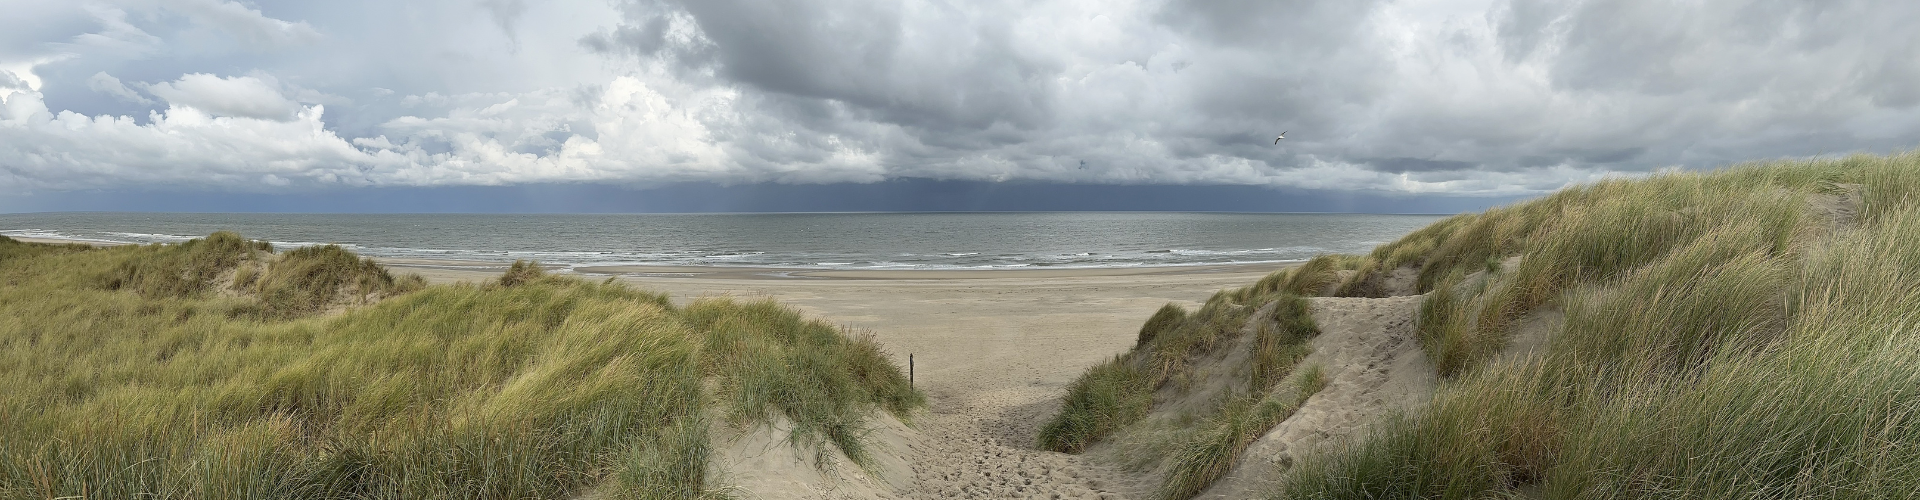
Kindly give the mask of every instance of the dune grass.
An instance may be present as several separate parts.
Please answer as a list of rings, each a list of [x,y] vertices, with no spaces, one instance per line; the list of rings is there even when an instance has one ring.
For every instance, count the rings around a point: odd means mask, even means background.
[[[1078,454],[1098,442],[1137,426],[1156,427],[1168,421],[1189,422],[1192,428],[1164,434],[1136,428],[1151,448],[1169,450],[1168,456],[1140,460],[1142,468],[1160,470],[1160,498],[1189,499],[1230,470],[1238,455],[1261,435],[1288,416],[1326,383],[1318,370],[1295,369],[1309,351],[1307,343],[1319,333],[1305,299],[1289,291],[1296,288],[1324,288],[1334,282],[1325,276],[1300,279],[1283,272],[1246,289],[1220,291],[1192,314],[1177,304],[1168,304],[1152,315],[1140,330],[1136,348],[1090,369],[1069,386],[1061,411],[1041,428],[1037,444],[1044,449]],[[1216,381],[1196,380],[1195,364],[1246,337],[1252,335],[1243,365],[1224,373],[1241,373],[1245,380]],[[1194,410],[1178,409],[1196,387],[1224,383],[1225,393]],[[1331,262],[1309,268],[1309,272],[1333,276],[1343,263]],[[1157,412],[1169,413],[1156,422],[1142,422]]]
[[[1303,462],[1279,498],[1494,498],[1528,491],[1545,498],[1913,498],[1920,489],[1920,360],[1911,349],[1920,339],[1920,154],[1744,165],[1708,174],[1673,173],[1571,188],[1522,204],[1451,218],[1376,251],[1371,258],[1399,255],[1420,269],[1422,341],[1448,381],[1428,408],[1393,420],[1345,450]],[[1531,357],[1497,357],[1515,320],[1543,307],[1561,308],[1566,318],[1543,352]],[[1515,266],[1489,265],[1515,255]]]
[[[1178,444],[1169,462],[1171,468],[1156,492],[1163,499],[1187,499],[1197,495],[1229,472],[1250,445],[1269,430],[1299,409],[1307,400],[1327,385],[1324,373],[1317,365],[1297,372],[1289,390],[1250,394],[1230,400],[1216,413],[1197,425],[1197,431]]]
[[[1237,336],[1247,314],[1244,306],[1233,303],[1234,294],[1224,292],[1215,295],[1198,312],[1190,314],[1177,304],[1164,305],[1145,325],[1139,335],[1139,347],[1090,369],[1069,386],[1062,411],[1040,428],[1038,447],[1061,452],[1078,452],[1110,433],[1147,415],[1152,406],[1154,390],[1183,377],[1194,356],[1204,354]]]
[[[1243,289],[1243,293],[1254,294],[1269,294],[1283,292],[1299,296],[1310,296],[1325,295],[1326,289],[1341,284],[1341,271],[1356,271],[1369,262],[1365,257],[1337,254],[1323,254],[1315,257],[1296,267],[1275,272],[1263,278],[1251,286]]]
[[[1043,426],[1038,436],[1038,446],[1043,449],[1069,453],[1078,453],[1107,435],[1146,416],[1152,408],[1155,381],[1145,371],[1134,367],[1129,357],[1122,355],[1090,368],[1070,385],[1059,413]]]
[[[794,423],[794,442],[862,460],[864,424],[874,410],[904,414],[923,401],[872,341],[773,303],[704,300],[676,309],[665,297],[615,284],[546,276],[530,263],[486,285],[421,286],[416,278],[397,278],[337,247],[311,247],[277,254],[228,232],[181,244],[90,249],[0,241],[0,341],[0,489],[6,498],[698,498],[724,496],[724,483],[710,465],[714,425],[754,426],[782,418]]]

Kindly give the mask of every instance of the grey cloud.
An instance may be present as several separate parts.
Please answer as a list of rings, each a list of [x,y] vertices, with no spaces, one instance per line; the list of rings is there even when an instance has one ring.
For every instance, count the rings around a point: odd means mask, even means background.
[[[277,87],[277,83],[250,76],[224,78],[202,73],[184,75],[178,81],[150,84],[146,86],[149,92],[175,105],[190,107],[218,115],[290,121],[303,109],[298,103],[284,96]]]
[[[1366,160],[1365,164],[1370,168],[1379,171],[1395,173],[1445,171],[1455,171],[1471,169],[1476,165],[1468,162],[1401,157],[1397,158],[1389,158]]]
[[[580,40],[587,49],[611,55],[667,61],[691,72],[708,71],[726,83],[752,90],[756,109],[778,119],[758,122],[774,128],[752,132],[828,136],[877,148],[909,176],[921,165],[949,164],[987,152],[994,162],[1052,171],[1056,155],[1097,156],[1112,152],[1053,150],[1090,141],[1073,137],[1121,134],[1152,141],[1182,161],[1225,152],[1282,167],[1298,166],[1298,153],[1276,153],[1261,137],[1287,127],[1338,129],[1345,106],[1363,105],[1384,89],[1374,83],[1392,67],[1363,34],[1374,4],[1362,2],[1174,2],[1145,11],[1085,14],[1128,31],[1117,44],[1051,46],[1085,41],[1055,39],[1046,29],[1073,30],[1086,18],[1042,18],[1038,7],[1015,3],[959,6],[916,2],[707,2],[635,2],[624,4],[625,22]],[[671,36],[679,20],[691,21],[698,37]],[[964,176],[967,169],[926,168],[920,174]],[[849,136],[846,132],[884,130],[884,137]]]
[[[1200,40],[1281,54],[1320,51],[1338,51],[1366,34],[1353,28],[1373,13],[1380,2],[1376,0],[1345,1],[1325,0],[1172,0],[1163,5],[1158,14],[1162,21]]]
[[[186,14],[207,25],[217,28],[238,40],[246,47],[256,50],[277,48],[314,42],[321,38],[321,34],[306,22],[293,22],[267,17],[259,10],[236,2],[224,0],[182,0],[163,3],[166,8]]]
[[[141,95],[125,85],[121,80],[104,72],[98,72],[88,79],[88,88],[124,101],[146,105],[153,104],[152,100]]]
[[[517,38],[515,26],[529,9],[525,0],[479,0],[479,4],[482,8],[486,9],[496,25],[511,40],[517,45]]]
[[[1632,161],[1646,154],[1648,150],[1644,147],[1627,147],[1629,148],[1570,150],[1551,151],[1545,154],[1524,155],[1512,160],[1515,166],[1523,168],[1545,167],[1560,165],[1608,165]]]
[[[1583,126],[1597,132],[1587,143],[1547,145],[1600,150],[1638,148],[1639,152],[1614,161],[1604,156],[1578,159],[1596,163],[1620,163],[1619,168],[1642,169],[1682,163],[1709,166],[1746,158],[1913,146],[1920,139],[1910,127],[1867,134],[1831,132],[1859,126],[1848,124],[1877,114],[1912,114],[1920,99],[1919,34],[1901,25],[1920,14],[1920,4],[1856,1],[1824,2],[1746,1],[1678,2],[1569,2],[1513,0],[1498,16],[1500,46],[1510,61],[1529,58],[1547,70],[1556,93],[1602,105],[1613,110],[1563,118],[1601,120],[1606,123]],[[1868,139],[1889,133],[1899,138]]]
[[[731,82],[766,92],[771,98],[830,101],[851,105],[850,115],[943,132],[961,128],[983,128],[999,121],[1026,128],[1042,126],[1051,103],[1047,79],[1058,70],[1015,49],[1009,39],[1007,19],[979,15],[959,5],[918,5],[919,11],[905,13],[900,2],[842,1],[823,2],[718,0],[714,1],[627,4],[629,21],[614,29],[583,38],[582,44],[595,50],[646,56],[658,54],[691,71],[712,70]],[[673,41],[667,34],[676,16],[691,21],[699,37]],[[819,117],[820,107],[797,102],[786,106],[802,113],[795,118]]]
[[[1544,45],[1555,49],[1549,63],[1555,85],[1572,89],[1625,90],[1654,95],[1704,91],[1725,96],[1751,95],[1769,90],[1818,91],[1820,85],[1876,85],[1889,80],[1910,79],[1920,62],[1912,55],[1920,35],[1900,26],[1920,13],[1920,4],[1863,1],[1807,2],[1736,0],[1711,2],[1586,2],[1575,5],[1549,0],[1513,0],[1501,19],[1499,36],[1510,56],[1523,56]]]
[[[1584,163],[1599,164],[1608,164],[1629,161],[1639,157],[1648,151],[1646,147],[1630,147],[1614,149],[1599,149],[1576,152],[1572,158],[1577,158]]]
[[[49,55],[49,45],[68,42],[74,37],[99,30],[102,23],[89,14],[84,7],[77,2],[47,2],[16,1],[7,2],[2,8],[6,14],[0,23],[0,47],[0,63],[27,60]]]
[[[605,54],[619,53],[640,56],[653,56],[668,47],[667,30],[670,22],[666,16],[655,16],[644,20],[639,25],[621,24],[609,30],[584,36],[580,41],[581,45],[592,51]]]
[[[1564,35],[1564,21],[1571,10],[1579,4],[1575,2],[1540,0],[1512,0],[1496,7],[1496,25],[1499,35],[1499,43],[1508,62],[1515,63],[1534,56],[1538,50],[1558,36]]]
[[[14,74],[10,71],[0,70],[0,89],[20,91],[31,90],[28,83],[22,78]]]

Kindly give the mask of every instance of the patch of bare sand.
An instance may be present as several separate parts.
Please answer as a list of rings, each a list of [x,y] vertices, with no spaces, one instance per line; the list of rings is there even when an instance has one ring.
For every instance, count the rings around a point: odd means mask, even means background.
[[[909,460],[918,444],[920,434],[890,415],[880,414],[868,432],[866,442],[871,459],[867,467],[861,467],[836,450],[821,457],[812,446],[797,445],[789,439],[792,426],[783,417],[770,425],[741,429],[726,429],[716,434],[719,481],[751,498],[770,500],[859,499],[895,499],[914,485],[914,471]]]

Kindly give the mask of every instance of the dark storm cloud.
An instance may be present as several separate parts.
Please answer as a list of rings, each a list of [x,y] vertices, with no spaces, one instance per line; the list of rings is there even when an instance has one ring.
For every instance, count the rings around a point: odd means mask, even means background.
[[[1472,168],[1473,164],[1467,162],[1453,161],[1440,161],[1424,159],[1400,157],[1396,158],[1375,159],[1365,161],[1366,165],[1375,170],[1394,173],[1466,170]]]
[[[1196,39],[1222,45],[1286,53],[1315,52],[1338,52],[1357,42],[1363,43],[1367,35],[1354,27],[1364,23],[1381,2],[1376,0],[1338,1],[1306,0],[1172,0],[1161,6],[1157,14],[1158,20]]]

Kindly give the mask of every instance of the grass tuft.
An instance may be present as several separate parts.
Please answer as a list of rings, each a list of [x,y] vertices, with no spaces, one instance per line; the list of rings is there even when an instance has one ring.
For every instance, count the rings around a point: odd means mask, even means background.
[[[516,260],[511,265],[495,283],[503,287],[512,287],[538,280],[546,276],[545,270],[536,262]]]
[[[121,260],[119,264],[97,278],[100,286],[108,290],[131,290],[145,296],[157,298],[184,298],[196,296],[208,290],[221,275],[231,270],[243,260],[253,258],[256,245],[231,232],[222,231],[176,245],[154,244],[121,251],[132,254]]]
[[[1177,328],[1188,320],[1187,310],[1177,304],[1170,303],[1163,306],[1144,323],[1137,336],[1136,347],[1142,347],[1151,343],[1163,333]]]
[[[424,280],[414,275],[398,280],[370,259],[363,259],[335,245],[320,245],[300,248],[285,252],[257,277],[247,275],[255,268],[242,266],[233,279],[234,286],[257,291],[261,305],[259,313],[266,316],[286,318],[318,312],[337,302],[368,303],[385,296],[404,294],[424,287]]]
[[[1043,449],[1077,454],[1099,439],[1146,416],[1151,409],[1153,401],[1153,380],[1147,373],[1131,366],[1125,356],[1114,358],[1090,369],[1070,385],[1059,413],[1041,428],[1038,437],[1038,446]]]

